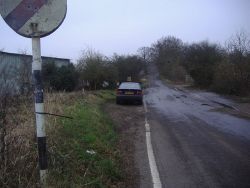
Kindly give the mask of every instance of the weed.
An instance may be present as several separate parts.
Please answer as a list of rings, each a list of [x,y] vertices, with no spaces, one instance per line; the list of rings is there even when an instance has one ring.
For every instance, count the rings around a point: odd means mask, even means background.
[[[114,96],[113,92],[107,91],[98,91],[83,94],[79,93],[45,93],[45,112],[69,116],[73,116],[73,120],[61,118],[53,116],[46,116],[46,128],[48,143],[49,171],[48,186],[50,187],[118,187],[121,176],[119,164],[120,160],[119,153],[116,149],[116,134],[113,128],[112,121],[102,112],[102,106],[106,100],[113,100]],[[37,161],[37,147],[35,131],[35,125],[33,105],[33,100],[31,96],[28,98],[18,98],[13,105],[8,107],[8,112],[6,118],[6,123],[8,134],[6,138],[7,147],[6,163],[1,163],[0,176],[0,187],[6,188],[13,187],[39,187],[39,171]]]
[[[49,151],[50,155],[50,173],[49,184],[53,186],[60,187],[108,187],[113,186],[122,179],[119,164],[119,157],[115,147],[116,145],[116,135],[112,122],[103,112],[101,106],[106,100],[110,100],[115,97],[111,92],[103,91],[99,92],[90,93],[84,98],[80,98],[72,105],[66,106],[64,113],[73,117],[73,120],[63,119],[56,122],[58,132],[50,136],[52,140],[53,145],[48,148],[55,148]]]

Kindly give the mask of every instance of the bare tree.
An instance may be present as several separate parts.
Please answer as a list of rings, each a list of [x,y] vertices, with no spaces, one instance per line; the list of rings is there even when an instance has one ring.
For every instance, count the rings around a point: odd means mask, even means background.
[[[145,62],[147,63],[151,61],[151,58],[152,48],[148,47],[142,47],[140,48],[139,48],[137,52],[139,55],[144,61]]]
[[[250,55],[249,57],[250,51],[250,35],[244,31],[240,31],[231,37],[226,43],[226,48],[227,54],[225,57],[223,62],[218,65],[215,71],[214,88],[217,91],[223,93],[237,95],[250,95]]]
[[[185,81],[185,78],[187,73],[182,65],[184,54],[184,44],[181,39],[172,36],[168,36],[160,39],[155,43],[153,44],[151,49],[150,51],[151,61],[155,63],[158,67],[161,74],[161,75],[170,80],[175,81]]]
[[[94,49],[89,48],[87,49],[82,51],[82,54],[78,61],[77,66],[78,71],[79,69],[82,70],[84,69],[88,62],[89,61],[93,60],[94,58],[97,61],[103,61],[103,60],[105,57],[100,53],[94,50]]]
[[[81,78],[81,83],[83,83],[83,87],[87,82],[89,85],[90,89],[94,89],[95,90],[100,87],[105,79],[105,75],[106,71],[105,70],[106,62],[107,60],[105,56],[104,56],[98,52],[97,52],[92,49],[88,49],[83,51],[82,55],[78,61],[77,68],[79,74],[80,80]]]
[[[226,43],[226,48],[231,57],[232,60],[235,61],[239,62],[239,63],[243,61],[246,56],[250,53],[250,38],[249,34],[242,30],[231,37]]]

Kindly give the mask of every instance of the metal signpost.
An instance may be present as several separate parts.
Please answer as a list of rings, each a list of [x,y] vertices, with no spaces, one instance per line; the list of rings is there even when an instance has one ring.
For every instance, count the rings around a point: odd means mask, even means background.
[[[28,38],[32,38],[32,49],[33,55],[32,70],[33,82],[34,86],[35,108],[36,122],[37,132],[38,152],[40,172],[40,180],[42,185],[46,185],[46,177],[48,165],[47,158],[46,137],[44,121],[43,87],[41,72],[42,66],[40,38],[48,35],[52,33],[60,26],[64,19],[66,15],[67,9],[67,0],[0,0],[0,13],[3,18],[8,25],[16,32],[21,35]]]

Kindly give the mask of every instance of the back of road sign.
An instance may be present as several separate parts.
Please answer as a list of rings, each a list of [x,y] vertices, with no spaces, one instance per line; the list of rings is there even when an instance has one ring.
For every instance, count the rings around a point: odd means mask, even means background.
[[[28,38],[37,37],[44,37],[50,34],[56,30],[60,26],[64,19],[66,15],[67,9],[67,0],[0,0],[0,13],[3,18],[8,25],[16,32],[21,35]]]

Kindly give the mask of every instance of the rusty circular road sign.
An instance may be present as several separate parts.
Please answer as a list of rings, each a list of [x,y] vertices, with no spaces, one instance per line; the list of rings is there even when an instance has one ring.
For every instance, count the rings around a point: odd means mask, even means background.
[[[67,9],[67,0],[0,0],[0,13],[3,18],[8,25],[16,32],[21,35],[28,38],[37,37],[44,37],[50,34],[56,30],[62,23],[66,15]]]

